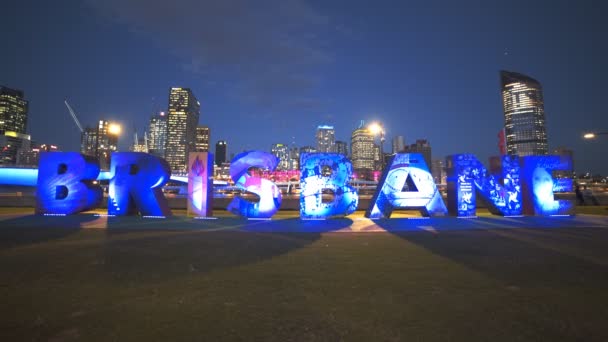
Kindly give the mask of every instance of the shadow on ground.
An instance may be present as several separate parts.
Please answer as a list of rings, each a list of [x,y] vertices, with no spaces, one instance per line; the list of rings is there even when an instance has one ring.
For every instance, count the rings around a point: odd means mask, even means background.
[[[600,286],[608,286],[608,251],[605,247],[605,241],[608,241],[608,230],[603,227],[573,227],[574,218],[548,218],[528,217],[515,219],[491,217],[468,220],[460,220],[444,218],[422,220],[376,220],[376,224],[396,236],[422,247],[435,254],[463,265],[469,268],[508,284],[549,286],[553,283],[564,285],[582,285],[590,282]],[[505,228],[505,219],[511,227]]]
[[[10,248],[22,245],[42,242],[62,238],[79,231],[83,224],[95,220],[96,216],[88,215],[53,216],[31,215],[27,215],[0,221],[0,249]]]
[[[197,220],[181,217],[173,217],[165,219],[120,218],[109,218],[105,241],[103,245],[104,269],[116,279],[139,281],[151,281],[180,276],[185,276],[259,262],[308,246],[320,238],[322,233],[347,227],[353,222],[349,219],[344,219],[304,223],[301,228],[299,219],[252,221],[240,218],[226,218],[215,220]]]

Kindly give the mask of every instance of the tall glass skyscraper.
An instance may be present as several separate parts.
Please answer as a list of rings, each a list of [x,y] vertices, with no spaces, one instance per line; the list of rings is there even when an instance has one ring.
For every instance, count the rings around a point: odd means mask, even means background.
[[[151,117],[149,124],[149,137],[148,135],[149,140],[148,144],[149,148],[149,153],[161,158],[165,158],[165,153],[167,138],[167,116],[164,111],[160,113]]]
[[[28,107],[28,102],[24,98],[23,91],[11,89],[0,85],[0,133],[3,134],[6,132],[14,132],[22,134],[26,134]]]
[[[362,169],[373,170],[375,166],[375,161],[376,153],[374,141],[374,136],[367,127],[361,126],[352,132],[351,139],[351,160],[354,169],[358,170]]]
[[[27,125],[28,103],[25,99],[22,91],[0,86],[0,164],[15,164],[17,160],[17,154],[20,149],[28,150],[30,148],[31,138],[26,132]]]
[[[333,126],[323,125],[318,126],[316,134],[317,146],[317,152],[335,152],[335,131]]]
[[[501,85],[503,104],[505,119],[505,129],[507,153],[511,155],[527,156],[530,155],[544,155],[548,154],[548,150],[547,135],[545,127],[545,118],[543,96],[541,84],[537,80],[525,75],[513,72],[505,71],[501,71]]]
[[[169,102],[167,124],[167,137],[165,157],[170,166],[173,173],[185,173],[187,169],[188,153],[195,150],[196,128],[198,124],[200,112],[200,103],[189,88],[171,88],[169,96]]]

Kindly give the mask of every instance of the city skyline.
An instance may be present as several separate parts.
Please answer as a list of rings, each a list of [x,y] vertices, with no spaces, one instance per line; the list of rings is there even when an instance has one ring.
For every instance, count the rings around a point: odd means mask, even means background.
[[[197,124],[210,127],[215,138],[228,140],[231,152],[256,149],[265,150],[273,143],[296,141],[296,146],[315,146],[314,129],[321,123],[335,126],[335,140],[348,141],[359,120],[383,122],[388,143],[398,135],[406,136],[406,144],[425,138],[432,144],[434,156],[470,152],[484,160],[498,153],[496,134],[504,125],[499,70],[512,70],[536,78],[543,86],[549,151],[563,145],[575,151],[577,172],[608,173],[608,162],[599,157],[606,148],[605,136],[592,141],[582,140],[582,132],[593,130],[607,131],[608,123],[601,98],[607,52],[601,33],[604,22],[596,5],[584,4],[526,3],[527,12],[516,12],[517,5],[496,4],[480,6],[471,3],[411,5],[385,1],[376,4],[377,15],[368,16],[365,7],[355,3],[346,7],[315,1],[294,1],[285,6],[284,13],[296,29],[276,17],[274,7],[243,25],[242,15],[211,8],[204,0],[185,16],[200,18],[204,26],[184,35],[183,41],[170,40],[178,29],[191,28],[170,15],[156,27],[139,14],[136,2],[67,2],[63,5],[10,3],[6,13],[29,13],[22,16],[9,16],[0,26],[7,31],[18,29],[17,36],[5,38],[5,46],[13,52],[0,56],[0,84],[23,91],[30,105],[27,133],[36,141],[59,145],[63,150],[78,150],[79,134],[62,101],[67,97],[82,123],[91,125],[101,118],[122,123],[124,132],[142,131],[151,114],[167,110],[166,91],[172,87],[189,87],[199,99],[203,115]],[[276,33],[285,29],[289,44],[273,44]],[[231,42],[230,49],[212,44],[211,34]],[[119,150],[126,151],[132,139],[123,132],[119,141]],[[153,1],[145,12],[159,14],[159,4]],[[231,23],[229,29],[223,29],[214,16]],[[257,6],[243,3],[244,7],[258,13]],[[210,31],[198,41],[201,30]],[[520,39],[534,31],[534,38]],[[177,10],[186,4],[175,2]]]

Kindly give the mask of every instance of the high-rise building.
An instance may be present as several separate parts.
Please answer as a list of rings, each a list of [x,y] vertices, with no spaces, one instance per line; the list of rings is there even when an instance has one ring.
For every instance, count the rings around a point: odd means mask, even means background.
[[[271,153],[276,156],[279,160],[279,163],[276,169],[276,170],[280,171],[284,171],[289,170],[290,165],[289,158],[290,160],[289,150],[288,146],[284,144],[278,143],[276,144],[272,144],[271,149]]]
[[[348,156],[348,146],[346,142],[342,141],[336,141],[335,144],[335,152],[345,156]]]
[[[161,158],[165,158],[165,152],[167,140],[167,116],[164,112],[160,112],[156,115],[153,115],[150,120],[149,124],[148,133],[149,131],[148,140],[148,145],[149,153]]]
[[[210,136],[210,128],[207,126],[198,126],[196,129],[196,138],[195,147],[197,152],[209,152]]]
[[[88,155],[97,157],[100,164],[100,168],[109,170],[111,153],[117,151],[117,146],[119,134],[121,129],[119,125],[105,120],[99,120],[97,127],[86,127],[81,135],[81,153]]]
[[[173,173],[185,173],[187,168],[188,152],[195,151],[196,129],[198,124],[200,112],[200,103],[189,88],[171,88],[169,96],[169,101],[167,123],[167,137],[165,157],[170,166]]]
[[[218,167],[227,162],[227,142],[223,140],[221,140],[216,143],[215,148],[215,163]]]
[[[530,155],[546,155],[548,152],[547,136],[545,126],[545,117],[542,88],[540,83],[536,80],[528,76],[513,72],[501,71],[501,87],[505,120],[505,129],[507,153],[511,155],[527,156]]]
[[[430,144],[426,139],[417,139],[415,143],[405,147],[405,152],[410,153],[421,153],[423,156],[425,162],[430,171],[432,171],[432,152]]]
[[[376,146],[374,142],[374,136],[367,127],[363,127],[363,121],[359,128],[355,129],[352,133],[351,138],[351,160],[354,170],[372,170],[375,168]],[[378,153],[379,155],[379,148]]]
[[[26,134],[27,125],[28,103],[24,98],[23,91],[11,89],[0,85],[0,134],[4,134],[6,132],[15,132],[21,134]]]
[[[299,165],[300,159],[300,149],[299,149],[295,146],[290,149],[289,153],[290,163],[289,170],[299,170],[300,168],[300,163]]]
[[[333,126],[321,125],[317,127],[316,137],[317,145],[317,152],[335,152],[335,131]]]
[[[405,141],[403,136],[395,136],[392,140],[392,154],[403,152],[405,148]]]

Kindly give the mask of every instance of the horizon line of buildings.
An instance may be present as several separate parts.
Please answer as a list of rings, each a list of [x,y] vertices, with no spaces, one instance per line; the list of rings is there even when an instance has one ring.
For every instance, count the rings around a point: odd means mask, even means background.
[[[293,144],[277,143],[270,145],[270,150],[279,160],[278,171],[299,170],[299,154],[314,152],[336,152],[349,157],[359,178],[372,178],[373,171],[381,171],[390,155],[401,152],[421,153],[437,181],[445,180],[445,168],[441,159],[432,159],[431,143],[426,139],[417,139],[413,144],[407,145],[404,137],[400,134],[392,138],[390,153],[384,153],[384,130],[378,132],[362,121],[360,125],[352,131],[349,151],[347,142],[335,139],[335,128],[330,125],[319,125],[315,133],[316,146],[303,146],[299,148]],[[208,126],[199,124],[200,114],[200,103],[190,88],[173,87],[169,89],[168,109],[152,115],[142,138],[135,137],[131,151],[147,152],[165,159],[174,173],[187,173],[188,152],[199,151],[206,152],[210,150],[211,130]],[[499,135],[499,151],[504,154],[533,155],[548,155],[548,140],[545,125],[544,102],[541,83],[528,76],[516,72],[500,71],[500,81],[504,114],[504,126]],[[28,103],[22,91],[0,86],[0,165],[37,165],[37,153],[44,151],[56,151],[59,147],[49,144],[36,144],[26,132],[28,117]],[[116,128],[108,120],[99,120],[97,126],[83,128],[81,136],[81,153],[97,157],[102,168],[108,169],[111,153],[118,150],[117,146],[120,127]],[[220,168],[228,162],[228,142],[220,139],[215,146],[215,164]],[[573,156],[572,150],[561,147],[552,152]]]

